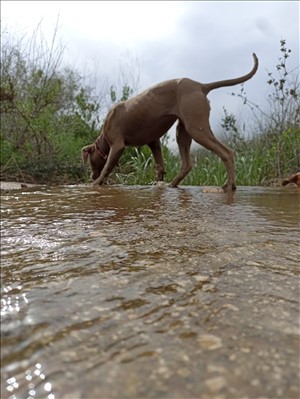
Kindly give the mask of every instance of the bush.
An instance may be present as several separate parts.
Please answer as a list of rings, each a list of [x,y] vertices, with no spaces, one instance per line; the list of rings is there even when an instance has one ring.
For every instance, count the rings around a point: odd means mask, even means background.
[[[38,29],[31,40],[12,38],[6,31],[2,35],[1,58],[1,83],[0,100],[1,128],[0,134],[1,148],[1,178],[19,179],[23,177],[41,183],[56,179],[61,180],[70,177],[77,177],[82,180],[87,174],[81,166],[81,148],[87,143],[93,141],[98,134],[101,123],[99,116],[100,106],[91,88],[84,84],[81,76],[75,71],[62,65],[63,47],[59,42],[56,46],[56,30],[50,48],[46,43]]]

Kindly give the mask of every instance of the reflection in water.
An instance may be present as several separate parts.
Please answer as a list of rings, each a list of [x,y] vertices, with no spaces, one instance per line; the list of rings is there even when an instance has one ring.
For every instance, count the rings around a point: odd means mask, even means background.
[[[183,187],[177,190],[164,187],[82,187],[60,187],[9,193],[2,196],[1,297],[2,340],[1,363],[2,375],[1,398],[89,399],[94,398],[213,398],[228,399],[254,397],[299,398],[298,368],[299,299],[298,269],[299,251],[299,194],[298,190],[240,188],[229,201],[225,194],[203,193],[198,187]]]
[[[19,380],[15,377],[8,378],[6,381],[6,389],[10,395],[9,399],[25,398],[27,399],[42,398],[55,399],[55,395],[52,391],[52,383],[48,382],[45,374],[43,373],[41,363],[36,363],[33,370],[27,369],[22,377],[21,375]],[[24,389],[20,389],[23,385]]]
[[[1,299],[1,316],[5,316],[6,314],[15,312],[19,312],[21,307],[25,304],[28,304],[28,300],[25,293],[21,293],[22,287],[23,286],[17,286],[15,290],[10,286],[5,286],[7,287],[3,287],[3,292]]]

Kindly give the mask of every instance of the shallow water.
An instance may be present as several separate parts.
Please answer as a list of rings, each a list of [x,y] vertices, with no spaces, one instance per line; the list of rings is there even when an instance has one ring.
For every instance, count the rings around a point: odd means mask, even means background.
[[[299,190],[239,187],[232,200],[224,194],[204,193],[197,186],[174,189],[163,187],[125,187],[117,186],[97,188],[72,186],[28,188],[21,191],[4,192],[2,196],[1,294],[2,347],[1,354],[1,398],[95,399],[108,398],[188,398],[211,399],[275,398],[292,399],[299,396]]]

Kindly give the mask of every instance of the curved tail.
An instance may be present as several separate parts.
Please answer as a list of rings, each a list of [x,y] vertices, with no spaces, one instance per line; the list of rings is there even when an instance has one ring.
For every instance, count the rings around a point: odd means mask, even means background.
[[[243,76],[238,78],[219,81],[206,84],[202,84],[203,88],[203,91],[207,94],[212,90],[222,87],[231,86],[239,84],[244,82],[250,79],[256,72],[258,68],[258,59],[255,53],[253,53],[254,65],[251,71],[247,74]]]

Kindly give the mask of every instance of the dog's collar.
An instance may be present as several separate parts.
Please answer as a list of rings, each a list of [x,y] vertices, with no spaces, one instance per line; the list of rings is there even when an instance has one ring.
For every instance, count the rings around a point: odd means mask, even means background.
[[[107,159],[108,155],[106,154],[98,147],[97,142],[96,140],[95,145],[95,147],[99,155],[105,160]]]

